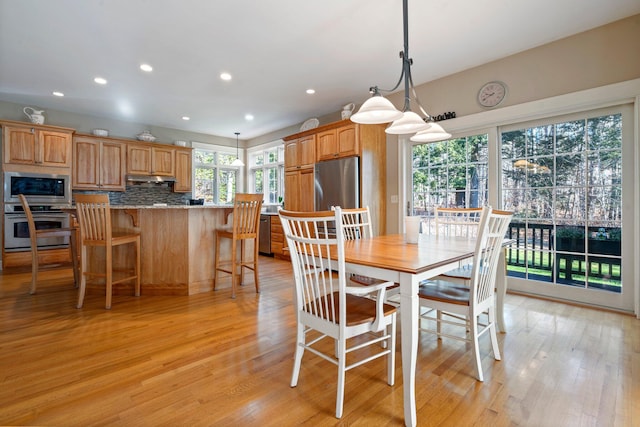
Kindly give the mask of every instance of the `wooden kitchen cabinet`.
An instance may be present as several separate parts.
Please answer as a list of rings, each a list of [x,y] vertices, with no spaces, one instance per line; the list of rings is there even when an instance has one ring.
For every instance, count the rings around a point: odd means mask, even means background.
[[[285,209],[312,211],[314,207],[314,180],[313,167],[315,163],[342,157],[359,156],[360,174],[360,206],[369,206],[371,214],[374,235],[381,235],[386,233],[386,142],[385,125],[368,125],[356,124],[347,119],[284,137],[285,145]],[[313,143],[315,158],[312,164],[306,163],[302,168],[300,160],[300,141],[309,141],[308,150]]]
[[[315,134],[285,142],[285,169],[289,170],[313,167],[315,162],[316,146],[315,148],[316,140]]]
[[[173,192],[192,192],[192,148],[175,148],[175,173],[176,181],[173,186]]]
[[[315,148],[316,139],[315,135],[308,135],[303,137],[291,140],[285,142],[285,165],[284,200],[285,208],[289,210],[300,211],[314,211],[314,170],[316,147]]]
[[[125,173],[126,163],[126,143],[104,138],[100,138],[84,135],[76,135],[73,139],[73,162],[72,185],[73,189],[93,190],[126,191]]]
[[[314,211],[314,168],[304,168],[299,170],[295,170],[285,171],[285,179],[284,183],[285,191],[284,203],[287,210],[300,211]]]
[[[9,121],[2,121],[0,124],[3,129],[3,161],[5,165],[19,165],[43,167],[70,168],[72,159],[72,141],[73,129]]]
[[[175,176],[175,148],[170,146],[162,146],[150,144],[134,143],[128,144],[127,159],[127,173],[137,175],[152,175]]]
[[[319,161],[345,157],[355,156],[359,154],[359,147],[357,133],[358,129],[356,124],[349,124],[337,128],[319,132],[316,137],[317,141],[317,160]]]
[[[276,258],[285,259],[289,259],[288,251],[284,251],[287,245],[279,215],[270,215],[271,231],[271,251]]]

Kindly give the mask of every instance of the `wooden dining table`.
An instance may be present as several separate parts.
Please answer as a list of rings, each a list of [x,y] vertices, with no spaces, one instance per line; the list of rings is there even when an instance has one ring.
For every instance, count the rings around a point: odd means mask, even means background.
[[[404,234],[393,234],[364,239],[345,241],[345,261],[347,270],[353,273],[394,282],[400,284],[401,348],[402,359],[404,412],[405,426],[417,426],[415,391],[415,380],[418,342],[419,301],[418,288],[421,281],[432,278],[449,270],[459,262],[471,258],[475,248],[475,240],[464,237],[446,237],[421,234],[417,244],[407,243]],[[496,291],[497,297],[496,310],[498,330],[505,333],[503,309],[506,285],[505,255],[503,251],[499,259],[499,272],[504,270],[505,274],[498,274],[496,281]],[[505,239],[503,246],[509,245],[513,240]]]

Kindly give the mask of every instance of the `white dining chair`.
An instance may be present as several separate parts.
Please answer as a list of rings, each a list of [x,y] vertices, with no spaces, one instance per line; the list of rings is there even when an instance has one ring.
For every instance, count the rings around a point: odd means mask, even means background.
[[[493,210],[489,207],[484,207],[482,213],[474,253],[469,287],[444,280],[433,280],[422,283],[419,288],[420,307],[454,314],[463,318],[460,322],[457,318],[443,318],[439,316],[435,317],[429,312],[420,316],[420,329],[437,334],[438,338],[447,337],[471,343],[477,379],[483,382],[483,374],[479,350],[479,337],[489,331],[495,361],[501,359],[496,332],[496,319],[495,284],[498,267],[498,262],[502,249],[502,242],[512,217],[511,212]],[[443,330],[442,325],[459,326],[464,330],[461,334],[456,335]],[[488,323],[480,323],[479,318],[483,313],[487,313]],[[436,322],[436,329],[424,327],[424,323]]]
[[[343,223],[344,237],[347,240],[354,240],[373,237],[372,224],[370,211],[368,206],[361,208],[353,208],[341,209]],[[363,286],[367,286],[378,285],[386,281],[374,278],[367,276],[356,274],[349,274],[349,280]],[[399,284],[391,282],[387,282],[386,302],[399,307]]]
[[[334,211],[312,212],[296,212],[280,210],[279,214],[290,251],[295,283],[295,302],[297,337],[293,371],[290,386],[297,387],[303,355],[308,351],[338,366],[337,394],[335,416],[342,418],[346,371],[381,357],[387,357],[387,381],[389,385],[394,385],[395,360],[396,308],[383,302],[387,283],[364,287],[348,286],[344,249],[345,240],[341,209],[337,207]],[[377,293],[377,298],[373,300],[364,296],[372,292]],[[335,235],[330,234],[331,223],[335,223]],[[351,353],[369,346],[370,351]],[[372,345],[386,341],[386,347]],[[348,340],[359,337],[354,343]],[[351,359],[347,365],[347,354]],[[384,331],[382,335],[376,333]],[[357,354],[362,356],[356,359]]]

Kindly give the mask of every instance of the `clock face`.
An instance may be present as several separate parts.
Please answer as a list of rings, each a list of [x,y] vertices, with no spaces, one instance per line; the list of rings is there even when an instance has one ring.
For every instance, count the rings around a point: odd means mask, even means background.
[[[478,101],[482,106],[487,107],[494,107],[501,103],[504,99],[506,95],[506,87],[503,83],[499,82],[489,82],[482,86],[478,93]]]

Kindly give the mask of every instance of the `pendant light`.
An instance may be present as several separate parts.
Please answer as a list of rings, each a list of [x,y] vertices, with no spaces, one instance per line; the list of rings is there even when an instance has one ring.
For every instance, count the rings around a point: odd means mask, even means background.
[[[350,117],[353,122],[363,124],[379,124],[393,122],[384,132],[397,135],[419,133],[410,140],[418,142],[434,142],[448,139],[452,136],[444,130],[441,126],[436,124],[432,117],[428,114],[419,101],[411,76],[411,70],[412,60],[409,56],[408,50],[408,0],[403,0],[403,20],[404,50],[399,53],[403,63],[400,78],[395,87],[389,90],[382,90],[375,86],[371,87],[370,92],[374,95],[363,103],[359,111]],[[390,101],[381,96],[380,92],[394,92],[399,86],[404,81],[404,106],[402,111],[397,110]],[[411,93],[424,118],[411,110]]]
[[[239,143],[238,138],[240,133],[239,132],[235,132],[236,138],[236,147],[237,151],[236,158],[231,164],[233,166],[244,166],[244,164],[241,159],[240,161],[239,154]]]

